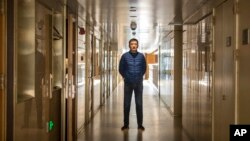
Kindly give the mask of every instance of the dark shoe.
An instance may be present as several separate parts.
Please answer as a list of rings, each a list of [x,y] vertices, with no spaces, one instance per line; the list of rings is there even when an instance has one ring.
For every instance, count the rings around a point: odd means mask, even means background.
[[[139,128],[137,129],[144,131],[146,129],[141,125],[137,127]]]
[[[125,130],[130,128],[126,125],[124,125],[121,129],[121,130]]]

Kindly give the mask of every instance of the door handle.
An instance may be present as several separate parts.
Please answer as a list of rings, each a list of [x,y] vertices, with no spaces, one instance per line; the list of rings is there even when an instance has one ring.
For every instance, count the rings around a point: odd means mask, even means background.
[[[53,80],[53,76],[54,75],[50,74],[50,79],[49,84],[50,82],[49,87],[49,94],[51,100],[52,98],[52,92],[53,94],[52,86]]]
[[[67,100],[68,96],[68,91],[69,93],[68,88],[68,75],[66,73],[65,80],[65,97]]]
[[[75,97],[75,86],[73,82],[74,82],[74,75],[72,75],[72,79],[71,90],[71,96],[73,100]]]
[[[4,74],[0,74],[0,90],[4,90],[5,86],[5,79]]]

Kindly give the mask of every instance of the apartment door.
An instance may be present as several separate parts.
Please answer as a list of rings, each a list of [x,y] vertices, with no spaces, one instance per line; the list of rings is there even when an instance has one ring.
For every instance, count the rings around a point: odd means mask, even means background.
[[[92,116],[93,118],[94,112],[93,114],[94,105],[93,92],[94,92],[93,88],[94,88],[93,84],[94,74],[93,63],[94,59],[93,57],[93,53],[94,41],[93,43],[94,37],[92,30],[91,32],[91,27],[90,25],[86,25],[86,65],[85,69],[86,73],[85,82],[86,85],[85,90],[85,123],[88,123],[90,120]]]
[[[101,77],[100,72],[100,59],[101,53],[100,55],[101,50],[100,43],[101,40],[96,37],[98,36],[93,36],[92,52],[93,64],[92,62],[93,74],[93,95],[92,99],[93,103],[93,111],[95,114],[100,107],[101,105],[101,93],[100,89],[101,85],[100,78]]]
[[[14,120],[13,137],[15,141],[21,141],[25,138],[26,141],[30,141],[37,140],[35,141],[54,140],[61,140],[61,88],[62,84],[61,75],[58,79],[56,74],[61,72],[60,66],[55,66],[62,64],[62,59],[56,60],[56,49],[61,49],[59,52],[62,52],[62,28],[63,26],[57,24],[62,24],[63,21],[59,22],[63,15],[57,14],[61,12],[56,14],[51,10],[41,4],[31,1],[27,2],[19,1],[15,4],[17,10],[15,13],[17,19],[15,23],[15,34],[16,40],[14,48],[15,51],[14,56],[14,72],[15,76],[14,91],[14,117],[7,117]],[[58,69],[60,71],[54,71]],[[57,41],[61,43],[56,43]]]
[[[238,120],[237,122],[240,124],[249,124],[250,122],[250,115],[249,111],[250,103],[249,104],[250,98],[249,93],[250,89],[249,85],[250,77],[249,73],[250,71],[250,67],[249,63],[250,57],[249,51],[250,52],[250,24],[248,13],[249,13],[249,9],[250,1],[248,0],[239,0],[239,6],[238,8],[239,10],[237,14],[239,15],[238,22],[239,23],[238,28],[238,38],[239,51],[238,62],[238,85],[237,83],[238,89],[238,96],[237,94],[238,100],[238,110],[237,114]]]
[[[13,57],[14,59],[14,95],[13,99],[14,109],[14,117],[7,117],[14,120],[13,137],[15,141],[23,140],[23,138],[28,141],[37,140],[41,141],[44,140],[48,140],[47,122],[49,121],[49,107],[50,87],[49,70],[49,65],[48,63],[50,59],[48,51],[51,46],[51,20],[50,11],[42,8],[39,5],[36,12],[36,5],[35,1],[23,2],[25,1],[18,1],[14,6],[16,10],[14,14],[16,19],[14,25],[15,32],[14,33],[15,40],[13,40],[14,44],[14,50],[15,52]],[[40,21],[40,24],[36,24],[36,21]],[[36,20],[36,16],[41,18]],[[32,133],[36,130],[36,134]],[[45,62],[45,57],[47,59]]]
[[[218,141],[222,140],[229,141],[229,130],[230,124],[234,124],[235,119],[234,115],[235,111],[235,91],[234,87],[235,83],[234,75],[235,77],[234,66],[235,68],[234,61],[234,55],[233,57],[235,46],[235,33],[234,29],[235,25],[235,20],[233,10],[233,0],[229,0],[220,6],[216,8],[215,13],[215,26],[214,24],[215,32],[215,55],[214,68],[215,66],[214,75],[214,105],[215,109],[214,114],[214,141]]]
[[[102,59],[103,57],[102,62],[102,99],[103,103],[104,103],[106,99],[109,95],[109,81],[110,83],[109,78],[109,54],[110,54],[108,50],[109,46],[107,41],[105,41],[102,53]]]
[[[63,127],[62,120],[64,116],[61,108],[63,107],[62,102],[64,98],[62,89],[63,83],[62,73],[64,60],[63,55],[64,50],[63,45],[63,16],[62,11],[53,11],[49,9],[38,3],[36,3],[36,17],[35,44],[36,48],[35,55],[35,88],[36,94],[41,94],[40,98],[41,100],[39,104],[37,99],[37,105],[40,105],[41,108],[38,107],[38,112],[44,113],[44,117],[45,125],[40,125],[45,127],[49,140],[53,141],[56,140],[61,140],[62,136],[61,128]],[[41,114],[37,114],[38,116]]]
[[[78,38],[77,36],[78,42],[78,48],[77,52],[78,52],[77,62],[78,66],[77,73],[77,93],[76,98],[77,104],[76,109],[77,107],[77,115],[76,113],[77,119],[77,132],[80,133],[83,128],[84,130],[85,114],[85,76],[86,58],[86,52],[85,35],[85,23],[79,16],[78,19]]]
[[[104,40],[102,37],[101,43],[101,47],[100,54],[101,54],[100,61],[101,65],[100,63],[101,70],[99,71],[101,71],[100,75],[101,77],[101,81],[100,79],[101,83],[101,104],[102,106],[105,102],[106,88],[107,81],[106,81],[105,66],[106,68],[105,63],[106,57],[105,52],[106,54]]]

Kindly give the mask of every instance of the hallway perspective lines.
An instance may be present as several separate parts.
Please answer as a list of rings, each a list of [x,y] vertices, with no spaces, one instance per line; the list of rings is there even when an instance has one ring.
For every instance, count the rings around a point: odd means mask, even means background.
[[[121,128],[123,125],[123,83],[120,83],[111,96],[107,100],[105,104],[96,115],[92,121],[86,128],[84,133],[81,133],[78,137],[78,141],[190,141],[183,131],[181,127],[181,119],[172,117],[164,104],[159,98],[157,90],[146,80],[144,80],[143,101],[143,111],[144,113],[143,124],[145,128],[145,131],[138,130],[137,125],[135,107],[134,94],[131,103],[130,118],[130,122],[129,129],[121,132]]]

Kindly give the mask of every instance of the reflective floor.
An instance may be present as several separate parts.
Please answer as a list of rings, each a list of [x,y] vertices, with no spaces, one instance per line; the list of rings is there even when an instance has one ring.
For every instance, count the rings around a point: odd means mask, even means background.
[[[190,141],[187,136],[183,131],[181,127],[181,119],[172,117],[164,104],[159,99],[157,90],[148,81],[144,81],[143,100],[143,104],[144,120],[143,124],[145,128],[145,131],[141,131],[137,129],[137,125],[134,98],[132,99],[130,117],[130,121],[129,130],[125,131],[120,131],[123,124],[123,83],[120,83],[119,85],[111,96],[106,103],[96,115],[93,120],[85,130],[85,131],[78,136],[78,141],[153,141]]]

